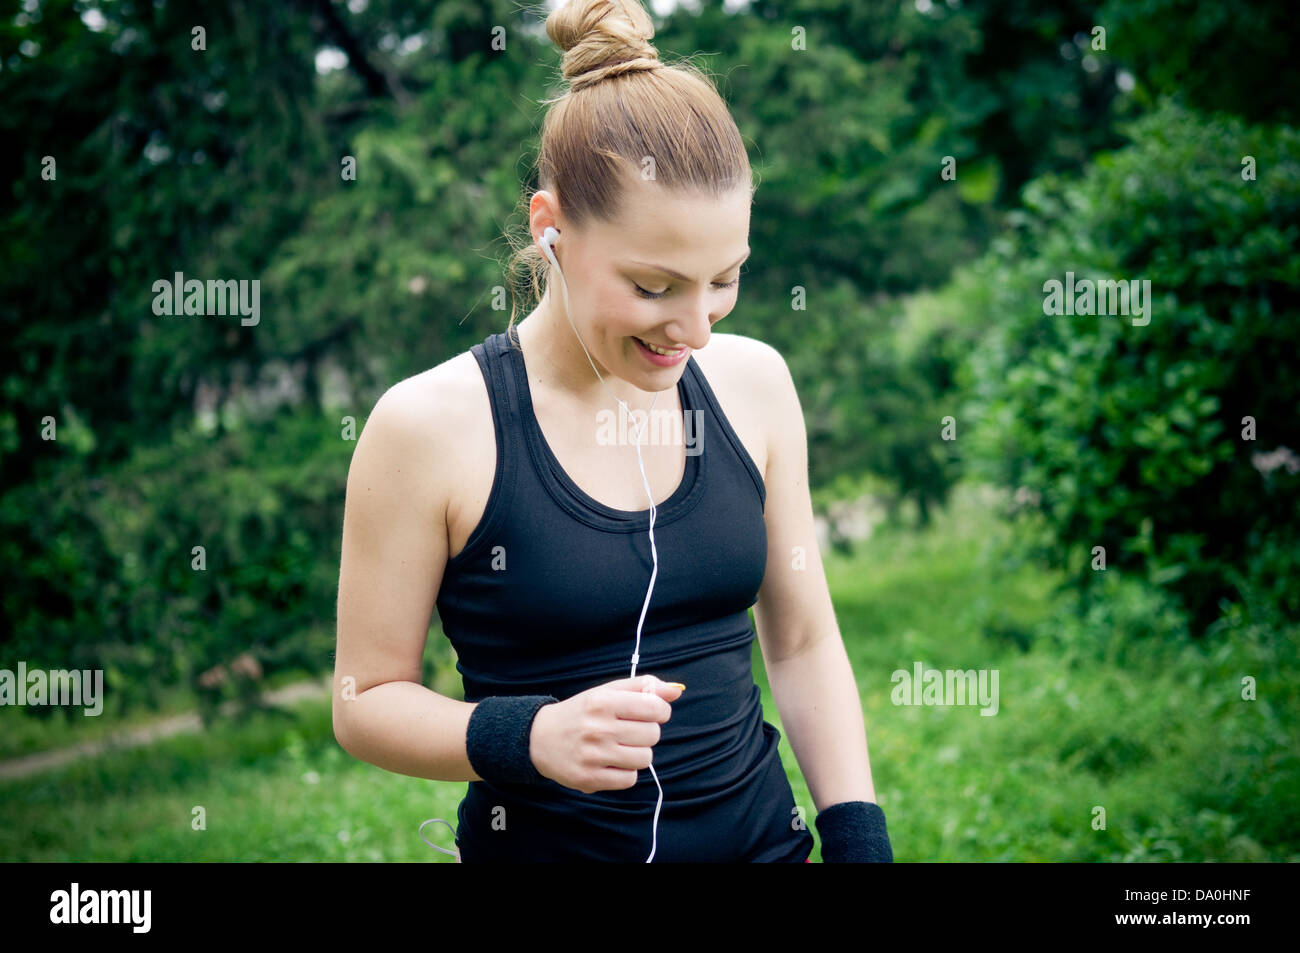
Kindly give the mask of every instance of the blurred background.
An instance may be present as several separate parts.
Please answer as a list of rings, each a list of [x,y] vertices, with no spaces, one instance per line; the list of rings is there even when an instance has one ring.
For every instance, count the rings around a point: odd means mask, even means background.
[[[898,860],[1300,861],[1300,360],[1300,64],[1290,3],[1200,0],[698,3],[649,2],[663,59],[698,53],[732,110],[760,181],[738,303],[721,330],[767,340],[788,359],[806,415],[814,503],[838,620],[862,692],[875,783]],[[0,710],[0,860],[449,860],[416,837],[425,817],[454,818],[466,785],[399,776],[350,758],[333,740],[329,701],[345,482],[356,437],[382,391],[505,328],[510,312],[506,231],[523,232],[544,98],[558,93],[558,53],[540,28],[549,7],[505,0],[224,2],[0,2],[0,257],[0,589],[0,670],[103,670],[103,711],[7,701]],[[894,704],[891,673],[916,666],[1000,673],[1000,711]],[[1148,317],[1047,312],[1045,282],[1075,278],[1149,281]],[[259,282],[258,316],[160,313],[157,285],[175,277]],[[455,659],[433,616],[424,684],[461,698]],[[784,736],[780,752],[810,827],[815,808]],[[780,727],[756,644],[753,658],[769,721]],[[435,824],[424,834],[450,848],[451,832]]]

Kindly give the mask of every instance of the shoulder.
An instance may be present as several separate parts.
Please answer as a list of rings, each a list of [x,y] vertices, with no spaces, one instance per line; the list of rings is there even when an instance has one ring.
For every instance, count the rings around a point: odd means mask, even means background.
[[[451,433],[463,422],[463,415],[471,410],[476,391],[482,391],[484,386],[477,362],[471,352],[465,351],[429,369],[393,384],[379,398],[366,422],[366,428],[374,427],[385,437],[434,438]]]
[[[728,372],[741,372],[753,377],[761,377],[765,373],[788,374],[785,359],[775,347],[758,339],[737,334],[712,332],[708,348],[695,354],[705,354],[722,364]]]
[[[797,410],[797,400],[791,375],[784,357],[775,347],[758,339],[737,334],[713,332],[704,351],[696,352],[697,362],[711,380],[720,375],[724,377],[727,385],[740,395],[749,405],[761,408],[765,416],[773,412],[790,412],[792,400]]]
[[[723,411],[766,482],[771,460],[799,452],[796,444],[806,439],[802,413],[792,378],[784,359],[777,349],[763,341],[741,335],[714,332],[706,348],[696,353],[698,365],[721,404]]]
[[[456,458],[457,436],[469,431],[481,404],[487,408],[486,388],[476,360],[470,351],[465,351],[431,368],[393,384],[379,397],[364,423],[353,458],[354,469],[361,458],[399,481],[403,490],[417,492],[426,498],[446,504],[448,463]]]

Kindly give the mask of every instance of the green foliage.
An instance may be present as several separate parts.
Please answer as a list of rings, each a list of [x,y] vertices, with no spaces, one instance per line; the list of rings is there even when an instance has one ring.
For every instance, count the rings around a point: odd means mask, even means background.
[[[944,369],[933,366],[944,359],[928,347],[915,354],[902,354],[894,334],[896,308],[863,305],[845,281],[819,291],[816,300],[766,339],[785,354],[799,392],[807,428],[810,468],[826,484],[846,475],[868,473],[881,475],[890,485],[895,508],[906,499],[915,502],[921,523],[927,522],[931,508],[944,503],[959,472],[954,441],[940,440],[941,419],[955,409],[944,405]],[[855,386],[836,386],[836,382],[851,382]]]
[[[962,484],[926,533],[885,527],[850,560],[833,557],[826,566],[849,659],[861,685],[875,788],[889,820],[896,859],[931,861],[1295,861],[1300,780],[1294,728],[1300,709],[1300,625],[1262,624],[1231,610],[1217,631],[1199,644],[1189,641],[1186,623],[1167,597],[1138,580],[1107,577],[1107,598],[1082,617],[1072,597],[1050,595],[1061,574],[1019,557],[1017,534],[997,517],[997,501]],[[890,673],[918,662],[928,667],[999,671],[999,714],[986,718],[970,707],[894,706]],[[1002,641],[1010,629],[1029,633],[1029,650]],[[1256,679],[1256,700],[1241,695],[1246,674]],[[1096,807],[1105,808],[1106,829],[1093,828]],[[798,804],[805,795],[793,780]]]
[[[120,704],[153,697],[152,683],[190,685],[205,668],[251,650],[272,669],[306,651],[319,666],[334,601],[346,447],[336,436],[339,415],[363,419],[384,388],[462,351],[506,323],[503,228],[517,227],[546,94],[554,93],[556,52],[536,26],[543,8],[506,0],[279,4],[226,3],[205,10],[206,48],[193,48],[194,13],[183,4],[102,4],[96,28],[73,0],[50,0],[0,22],[0,132],[19,147],[1,152],[0,256],[10,265],[0,276],[0,523],[7,657],[106,667]],[[891,297],[938,285],[986,246],[1023,183],[1046,172],[1074,171],[1120,140],[1114,123],[1183,79],[1199,55],[1218,64],[1188,92],[1192,101],[1282,115],[1286,67],[1271,36],[1261,59],[1240,56],[1244,41],[1280,22],[1277,3],[1234,19],[1207,3],[1158,0],[1104,10],[1110,49],[1092,52],[1087,37],[1099,14],[1082,0],[930,5],[757,0],[740,13],[713,2],[660,18],[655,41],[669,57],[699,51],[732,109],[760,179],[751,226],[753,254],[728,330],[772,342],[790,362],[809,425],[811,479],[819,489],[871,473],[926,519],[948,496],[968,447],[955,372],[990,316],[1004,314],[997,287],[970,292],[989,307],[956,315],[941,291],[923,334],[908,323],[918,309]],[[1261,195],[1274,195],[1286,165],[1261,163],[1261,180],[1233,206],[1231,167],[1217,189],[1156,201],[1164,189],[1204,187],[1207,179],[1139,174],[1148,198],[1112,189],[1112,216],[1081,220],[1077,235],[1107,268],[1109,249],[1170,248],[1155,265],[1217,273],[1226,283],[1193,299],[1212,317],[1260,298],[1284,316],[1289,277],[1254,284],[1253,263],[1278,257],[1290,233],[1246,226]],[[1210,417],[1228,415],[1222,366],[1185,350],[1168,388],[1190,390],[1131,436],[1146,457],[1135,472],[1177,487],[1204,470],[1207,489],[1224,463]],[[262,322],[152,314],[152,283],[180,271],[188,277],[260,281]],[[1246,560],[1223,553],[1256,615],[1273,605],[1297,607],[1288,540],[1255,533]],[[1197,556],[1224,530],[1210,522],[1169,537],[1163,524],[1133,541],[1132,560],[1158,548],[1154,576],[1195,587]],[[1170,243],[1164,208],[1224,197],[1188,255]],[[1068,471],[1084,450],[1067,429],[1044,437],[1045,467]],[[1121,418],[1134,404],[1128,367],[1106,399]],[[346,52],[345,68],[318,73],[315,56],[326,47]],[[208,575],[186,569],[191,546],[208,546]],[[246,421],[232,409],[252,398],[271,407]],[[1187,460],[1171,444],[1189,428],[1199,435]],[[1115,84],[1126,65],[1140,77],[1131,96]],[[958,440],[937,439],[946,415],[957,417]],[[46,416],[58,422],[58,441],[40,439]],[[807,311],[791,309],[793,287],[807,291]],[[1268,501],[1292,475],[1274,469]],[[956,160],[956,180],[939,177],[946,156]],[[42,178],[45,156],[57,160],[57,178]],[[287,377],[291,393],[264,396]],[[212,412],[216,433],[195,429]]]
[[[1014,558],[1013,539],[986,498],[961,487],[925,533],[884,528],[850,560],[831,554],[826,565],[841,631],[862,694],[875,790],[887,815],[895,856],[899,861],[1300,861],[1300,767],[1294,729],[1300,709],[1300,626],[1268,627],[1231,613],[1218,635],[1197,646],[1183,637],[1128,640],[1122,660],[1070,649],[1107,641],[1109,625],[1141,619],[1145,594],[1126,582],[1120,615],[1091,624],[1049,596],[1057,574]],[[293,720],[258,713],[246,721],[70,764],[61,770],[0,784],[0,859],[9,861],[452,860],[423,844],[415,831],[426,818],[454,819],[464,782],[431,782],[390,772],[351,758],[336,745],[326,699],[296,706]],[[894,706],[889,673],[917,661],[938,668],[991,668],[1000,671],[999,715],[986,718],[970,707]],[[816,837],[814,803],[784,731],[779,749],[794,795]],[[996,619],[1039,633],[1030,651],[989,643],[983,629]],[[755,675],[769,722],[782,725],[755,645]],[[450,847],[451,831],[437,823],[423,830],[431,842]],[[1244,674],[1257,677],[1258,698],[1247,702],[1240,693]],[[207,830],[192,829],[194,806],[207,809]],[[1106,810],[1106,829],[1093,827],[1098,805]]]
[[[1300,476],[1282,466],[1263,473],[1258,454],[1300,445],[1300,379],[1282,372],[1300,348],[1300,259],[1294,252],[1300,232],[1300,134],[1289,128],[1248,127],[1230,118],[1205,118],[1168,104],[1132,126],[1133,145],[1099,159],[1079,180],[1047,176],[1027,187],[1018,230],[957,282],[969,292],[966,320],[996,316],[988,335],[958,376],[972,396],[963,417],[974,425],[967,452],[978,472],[1005,486],[1022,489],[1044,516],[1042,546],[1085,589],[1104,574],[1094,568],[1093,546],[1105,547],[1106,572],[1136,573],[1177,595],[1200,631],[1214,619],[1246,568],[1294,614],[1297,603],[1293,556],[1300,527]],[[1149,280],[1148,325],[1135,316],[1045,315],[1046,281],[1065,281],[1067,270],[1081,277]],[[1241,156],[1256,157],[1258,180],[1243,180]],[[1257,421],[1258,439],[1243,439],[1244,417]]]
[[[312,415],[287,416],[244,426],[218,437],[183,431],[166,447],[141,447],[124,463],[89,478],[73,467],[60,468],[46,485],[6,494],[0,501],[0,537],[16,574],[5,589],[5,613],[12,627],[9,653],[35,667],[104,668],[106,701],[116,709],[156,701],[161,685],[181,683],[198,691],[200,674],[247,651],[258,661],[265,676],[286,668],[312,673],[329,670],[334,636],[332,607],[336,596],[342,497],[352,445]],[[14,555],[27,548],[41,557],[28,563]]]
[[[1206,111],[1227,111],[1253,122],[1282,122],[1295,125],[1300,115],[1295,90],[1300,89],[1300,64],[1295,55],[1295,7],[1289,0],[1254,0],[1246,4],[1227,4],[1197,0],[1109,0],[1097,17],[1108,28],[1110,48],[1133,67],[1142,83],[1154,91],[1178,94],[1189,106]]]
[[[538,88],[546,65],[539,56],[484,55],[492,24],[510,24],[512,44],[528,47],[512,2],[437,4],[430,3],[372,3],[359,15],[332,4],[222,5],[205,13],[206,49],[192,47],[193,12],[178,4],[102,6],[102,29],[89,29],[71,2],[54,0],[0,24],[0,89],[7,104],[0,126],[20,148],[3,153],[13,198],[0,211],[0,255],[13,265],[0,278],[0,329],[8,342],[0,358],[0,571],[5,577],[3,662],[105,668],[107,702],[118,707],[153,703],[165,684],[196,689],[198,675],[247,651],[268,676],[291,667],[314,673],[331,665],[344,483],[352,443],[339,439],[339,417],[350,414],[360,426],[379,391],[482,338],[482,327],[456,324],[501,282],[495,263],[482,253],[519,188],[509,156],[531,130],[511,91],[526,74]],[[179,271],[190,277],[260,281],[261,322],[244,327],[236,317],[154,315],[152,282]],[[348,49],[348,70],[318,76],[313,57],[325,45]],[[423,31],[428,43],[422,55],[394,54],[386,38]],[[202,692],[208,714],[224,696],[249,697],[249,682],[228,683]],[[345,155],[359,160],[356,180],[340,175]],[[192,548],[206,549],[207,570],[191,569]],[[57,423],[57,441],[40,439],[47,415]],[[41,178],[44,155],[57,159],[57,177]]]

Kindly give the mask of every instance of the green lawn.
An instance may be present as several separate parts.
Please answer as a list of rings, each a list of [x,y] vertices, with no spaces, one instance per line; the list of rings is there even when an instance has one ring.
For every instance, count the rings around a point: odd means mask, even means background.
[[[1295,735],[1300,702],[1296,629],[1258,633],[1241,624],[1208,647],[1188,648],[1141,636],[1132,611],[1088,628],[1059,621],[1053,576],[1006,557],[1005,534],[977,493],[964,492],[926,534],[883,528],[851,558],[833,557],[826,567],[840,625],[862,693],[875,783],[898,861],[1017,860],[1300,860],[1300,746]],[[454,818],[466,785],[404,777],[356,761],[333,740],[328,702],[302,703],[290,716],[257,714],[239,723],[93,759],[34,778],[0,783],[0,859],[26,861],[452,860],[421,842],[416,827],[428,817]],[[977,707],[895,706],[890,675],[919,661],[927,668],[999,671],[999,712],[983,717]],[[812,802],[783,732],[781,755],[814,834]],[[753,658],[769,721],[779,726],[756,643]],[[424,836],[450,848],[451,831],[435,823]],[[1241,700],[1242,676],[1256,678],[1257,701]],[[60,726],[50,739],[65,744],[71,732]],[[26,725],[23,750],[42,726]],[[194,830],[195,809],[201,808],[206,826]],[[1099,808],[1105,811],[1105,829],[1093,829]]]
[[[166,717],[190,713],[195,709],[196,699],[193,692],[183,688],[170,686],[162,688],[156,709],[141,708],[121,717],[112,717],[107,709],[99,715],[87,716],[79,712],[72,720],[61,717],[38,718],[29,716],[21,708],[0,707],[0,761],[51,749],[74,745],[83,742],[106,740],[109,736],[134,728],[142,728]],[[299,672],[276,672],[266,677],[261,683],[266,691],[302,681],[306,676]]]

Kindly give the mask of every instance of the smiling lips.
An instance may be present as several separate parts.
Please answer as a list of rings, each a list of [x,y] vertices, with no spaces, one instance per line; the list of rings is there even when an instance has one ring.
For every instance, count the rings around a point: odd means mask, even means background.
[[[633,338],[653,352],[666,356],[673,356],[679,354],[685,346],[674,349],[669,349],[649,343],[639,338]]]

